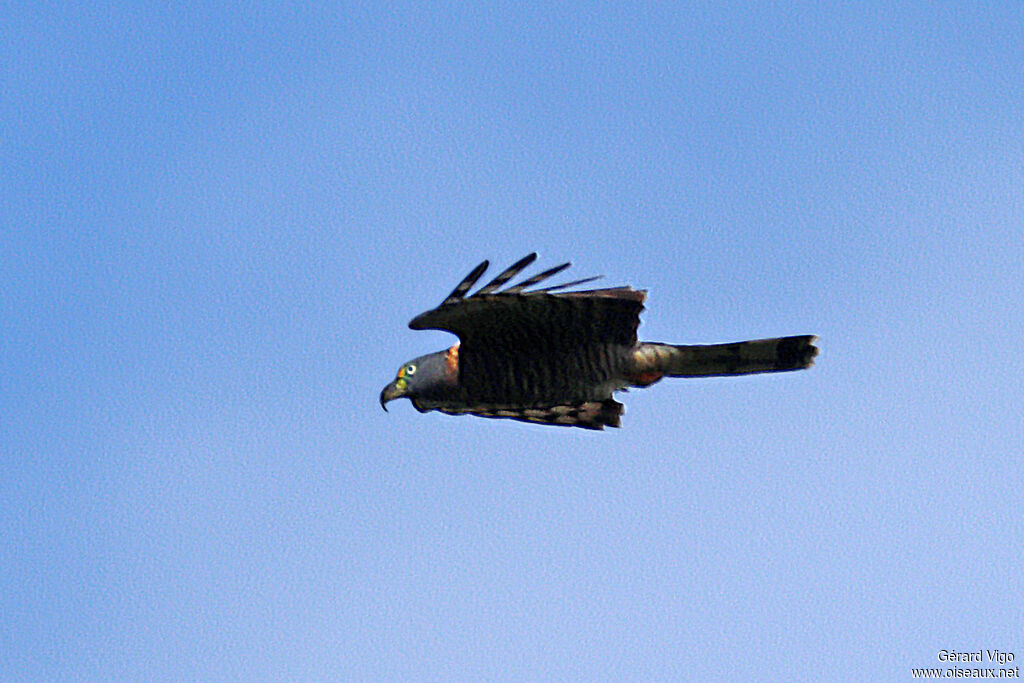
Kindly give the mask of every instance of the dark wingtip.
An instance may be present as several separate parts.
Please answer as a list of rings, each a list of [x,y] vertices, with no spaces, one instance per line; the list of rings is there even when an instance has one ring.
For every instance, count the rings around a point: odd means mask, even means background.
[[[533,252],[522,258],[506,269],[478,291],[472,296],[485,296],[497,290],[518,274],[537,259],[537,254]]]
[[[442,303],[442,305],[454,303],[462,299],[469,290],[489,267],[489,260],[484,260],[473,269],[455,288]]]

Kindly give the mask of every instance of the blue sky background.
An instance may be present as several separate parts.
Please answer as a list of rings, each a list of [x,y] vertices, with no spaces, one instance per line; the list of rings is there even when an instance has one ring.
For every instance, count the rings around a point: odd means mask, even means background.
[[[1024,651],[1023,421],[1024,11],[1017,3],[695,4],[399,3],[311,8],[300,2],[223,5],[12,3],[0,10],[0,672],[2,680],[910,680],[910,667],[940,666],[939,649]],[[406,321],[436,303],[482,258],[500,267],[536,249],[541,267],[572,259],[575,274],[650,289],[642,339],[702,344],[806,332],[820,335],[822,354],[810,373],[666,382],[625,395],[624,429],[597,433],[415,412],[405,401],[383,414],[376,396],[404,360],[451,344],[450,335],[408,331]]]

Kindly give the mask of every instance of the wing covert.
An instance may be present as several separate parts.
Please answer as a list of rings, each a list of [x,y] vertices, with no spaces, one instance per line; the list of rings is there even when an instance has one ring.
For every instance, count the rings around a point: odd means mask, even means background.
[[[467,294],[487,268],[488,262],[484,261],[468,275],[438,307],[417,316],[408,324],[411,329],[439,329],[449,331],[459,336],[465,350],[500,349],[506,352],[524,348],[519,345],[559,349],[595,342],[631,345],[636,342],[636,331],[646,292],[626,286],[601,289],[564,292],[560,290],[594,280],[589,278],[532,290],[527,290],[569,267],[569,263],[559,265],[504,290],[500,289],[536,259],[536,254],[531,253],[511,266],[473,294]]]

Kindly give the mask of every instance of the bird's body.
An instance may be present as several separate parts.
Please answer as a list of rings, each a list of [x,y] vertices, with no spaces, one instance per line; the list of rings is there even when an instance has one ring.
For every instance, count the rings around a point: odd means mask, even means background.
[[[810,335],[706,346],[683,346],[637,341],[636,331],[647,292],[626,287],[565,292],[559,291],[595,278],[539,289],[528,289],[567,267],[565,263],[509,288],[500,289],[537,257],[530,253],[471,296],[466,294],[488,266],[486,261],[473,270],[439,306],[411,320],[411,329],[445,329],[458,335],[461,342],[446,350],[423,356],[403,365],[394,381],[381,392],[381,403],[403,396],[409,397],[418,410],[516,419],[530,422],[597,429],[619,426],[623,406],[612,398],[613,392],[632,386],[647,386],[666,376],[712,376],[793,370],[809,367],[817,350]]]

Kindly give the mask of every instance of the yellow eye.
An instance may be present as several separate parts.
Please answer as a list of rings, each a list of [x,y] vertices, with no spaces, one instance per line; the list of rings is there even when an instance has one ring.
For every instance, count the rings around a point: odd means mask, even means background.
[[[404,367],[404,375],[409,376],[414,375],[416,371],[416,367],[415,364],[409,364]]]

